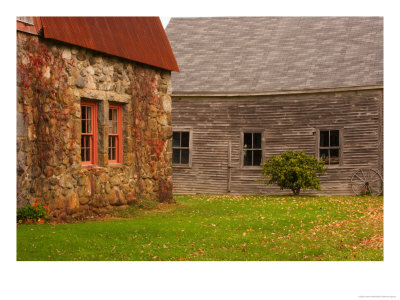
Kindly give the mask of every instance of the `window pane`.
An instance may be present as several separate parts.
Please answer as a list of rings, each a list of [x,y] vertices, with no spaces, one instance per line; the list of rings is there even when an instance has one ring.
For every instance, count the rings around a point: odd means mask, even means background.
[[[86,111],[87,115],[87,133],[92,133],[91,122],[92,117],[91,116],[91,109],[92,111],[91,107],[87,107]]]
[[[90,152],[90,148],[85,148],[86,150],[86,160],[84,161],[91,161]]]
[[[181,135],[181,147],[189,147],[189,132],[182,132]]]
[[[178,149],[173,149],[173,163],[178,164],[180,163],[180,150]]]
[[[81,106],[81,119],[86,119],[86,106]]]
[[[327,149],[320,149],[320,158],[325,161],[326,164],[329,164],[329,150]]]
[[[330,164],[339,164],[339,149],[330,149]]]
[[[113,122],[113,129],[112,133],[117,134],[118,133],[117,126],[117,121]]]
[[[110,160],[116,160],[116,156],[117,140],[117,136],[109,136],[108,142],[109,141],[108,158]]]
[[[252,164],[252,152],[254,151],[249,150],[245,150],[244,153],[244,160],[243,164],[246,166],[251,166]]]
[[[252,133],[244,133],[244,148],[251,149],[252,147]]]
[[[118,133],[117,128],[117,109],[109,109],[109,133],[113,134],[117,134]]]
[[[112,133],[112,109],[109,109],[109,123],[108,121],[109,129],[109,133]]]
[[[182,149],[181,152],[181,164],[188,164],[189,162],[189,150],[187,149]]]
[[[320,146],[323,147],[329,147],[329,131],[320,131]]]
[[[83,133],[87,133],[86,130],[86,120],[83,120],[82,118],[81,123],[81,132]]]
[[[81,138],[81,157],[82,161],[90,161],[90,154],[89,156],[90,148],[90,137],[88,136],[82,135]]]
[[[180,147],[180,132],[173,132],[173,147]]]
[[[116,160],[116,148],[111,148],[111,160]]]
[[[81,159],[82,161],[86,161],[85,156],[85,149],[83,148],[81,148]]]
[[[333,147],[339,147],[339,130],[331,130],[330,133],[330,146]]]
[[[116,134],[118,133],[117,128],[117,109],[113,109],[112,112],[113,110],[113,130],[112,132]]]
[[[113,113],[113,119],[116,123],[117,117],[117,109],[112,109]]]
[[[262,148],[261,147],[261,133],[254,133],[253,136],[253,148],[258,149]]]
[[[259,166],[261,164],[262,152],[261,150],[254,150],[253,153],[253,166]]]

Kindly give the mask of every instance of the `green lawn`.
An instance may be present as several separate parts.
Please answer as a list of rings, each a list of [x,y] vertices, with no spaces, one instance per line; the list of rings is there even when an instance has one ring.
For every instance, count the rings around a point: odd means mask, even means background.
[[[117,213],[114,217],[94,221],[66,224],[18,225],[17,232],[17,260],[186,260],[246,260],[253,261],[276,260],[280,261],[309,260],[383,260],[383,197],[317,197],[265,196],[197,195],[195,196],[175,196],[176,205],[161,205],[155,209],[148,210],[131,207],[126,211]]]

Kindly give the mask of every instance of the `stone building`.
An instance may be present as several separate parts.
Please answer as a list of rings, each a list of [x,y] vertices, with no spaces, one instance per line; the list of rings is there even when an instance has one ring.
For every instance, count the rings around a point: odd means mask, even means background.
[[[350,194],[361,191],[365,183],[382,174],[383,166],[383,18],[375,17],[261,17],[250,18],[236,17],[232,18],[172,18],[166,29],[167,34],[180,67],[180,73],[172,73],[173,121],[173,171],[174,193],[222,193],[247,194],[262,193],[273,194],[288,193],[275,186],[268,186],[256,180],[261,178],[261,162],[286,150],[303,150],[308,154],[324,159],[329,170],[321,179],[321,191],[311,191],[307,194]],[[366,173],[354,176],[358,169],[365,169]]]
[[[145,199],[172,201],[171,136],[171,72],[179,70],[168,40],[159,17],[19,17],[17,21],[17,205],[21,206],[38,199],[49,207],[51,216],[62,219],[102,213],[113,207],[125,205]]]

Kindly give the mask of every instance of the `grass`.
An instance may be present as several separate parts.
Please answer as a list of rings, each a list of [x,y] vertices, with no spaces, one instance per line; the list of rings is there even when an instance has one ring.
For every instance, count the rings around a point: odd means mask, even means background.
[[[195,195],[197,196],[175,196],[176,205],[161,205],[154,209],[148,210],[133,207],[117,213],[114,217],[98,220],[67,224],[17,225],[17,260],[178,260],[212,260],[257,261],[272,260],[277,261],[320,260],[383,260],[383,197],[315,197],[269,196]]]

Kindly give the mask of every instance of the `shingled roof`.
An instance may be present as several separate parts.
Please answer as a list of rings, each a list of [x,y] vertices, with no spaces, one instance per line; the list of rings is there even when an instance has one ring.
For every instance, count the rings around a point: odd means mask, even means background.
[[[200,94],[265,93],[276,91],[288,91],[377,86],[383,86],[383,18],[379,17],[220,17],[216,18],[172,18],[167,27],[166,31],[180,69],[180,73],[173,73],[172,78],[173,94]]]

